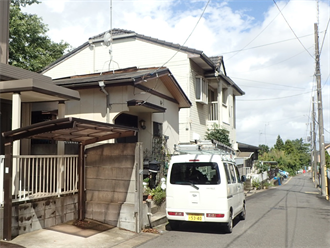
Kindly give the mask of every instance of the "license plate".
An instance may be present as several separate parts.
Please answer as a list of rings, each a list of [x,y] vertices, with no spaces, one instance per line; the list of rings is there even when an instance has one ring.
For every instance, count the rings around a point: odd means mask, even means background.
[[[202,221],[202,219],[203,215],[201,214],[188,214],[188,221]]]

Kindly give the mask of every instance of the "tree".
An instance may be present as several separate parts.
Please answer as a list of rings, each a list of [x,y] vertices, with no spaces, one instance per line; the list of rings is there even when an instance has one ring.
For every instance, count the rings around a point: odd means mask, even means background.
[[[275,149],[279,150],[283,150],[284,146],[283,140],[281,138],[279,134],[276,141],[276,142],[274,146]]]
[[[265,153],[268,153],[270,150],[268,146],[266,145],[259,145],[260,150],[259,151],[260,156],[261,155]]]
[[[42,23],[42,19],[34,15],[23,13],[17,1],[12,0],[10,7],[9,34],[9,64],[18,67],[36,72],[63,56],[66,50],[70,47],[69,44],[62,41],[59,43],[52,42],[46,34],[48,30],[47,25]],[[31,0],[29,1],[24,1],[29,5],[40,2],[36,0]]]
[[[302,166],[310,164],[309,144],[305,144],[302,139],[291,140],[287,140],[284,144],[282,140],[279,135],[276,144],[274,145],[274,149],[269,149],[271,150],[260,155],[259,159],[265,161],[277,161],[279,169],[285,170],[291,174],[295,174],[297,170],[303,167]]]
[[[286,154],[293,154],[297,151],[296,150],[291,140],[286,140],[284,146],[284,150]]]
[[[207,129],[207,131],[205,137],[208,140],[214,140],[222,143],[230,147],[231,147],[231,145],[229,137],[229,131],[225,129],[221,128],[216,124],[214,124],[212,129]]]
[[[330,168],[330,156],[328,152],[326,150],[325,155],[325,159],[326,167],[329,168]]]

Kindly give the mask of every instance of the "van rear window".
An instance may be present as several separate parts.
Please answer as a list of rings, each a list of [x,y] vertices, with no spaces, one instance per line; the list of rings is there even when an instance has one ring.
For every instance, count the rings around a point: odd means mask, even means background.
[[[198,184],[209,184],[213,185],[220,184],[220,176],[218,167],[216,163],[211,163],[209,162],[205,163],[201,162],[201,163],[195,162],[197,163],[173,163],[170,178],[170,184],[185,184],[189,183]]]

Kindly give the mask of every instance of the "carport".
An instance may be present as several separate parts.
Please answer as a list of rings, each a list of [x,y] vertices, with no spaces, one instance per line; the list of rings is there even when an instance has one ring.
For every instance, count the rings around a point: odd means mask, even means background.
[[[5,140],[5,157],[4,192],[4,215],[3,226],[5,227],[3,233],[3,238],[6,240],[11,240],[12,212],[12,172],[13,150],[13,141],[29,138],[27,139],[37,139],[75,142],[79,145],[78,164],[78,220],[83,220],[85,217],[85,198],[84,191],[85,187],[84,160],[84,154],[85,146],[91,144],[102,141],[112,139],[133,136],[137,135],[138,129],[136,128],[111,124],[76,118],[69,117],[37,123],[29,126],[2,133]]]

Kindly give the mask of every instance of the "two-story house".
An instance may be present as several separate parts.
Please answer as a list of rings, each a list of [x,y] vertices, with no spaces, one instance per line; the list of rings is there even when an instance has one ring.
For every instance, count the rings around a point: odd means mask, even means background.
[[[154,73],[157,73],[158,68],[167,67],[171,72],[186,95],[192,104],[191,108],[181,108],[179,114],[179,141],[183,143],[195,140],[204,140],[207,129],[212,127],[214,123],[230,132],[230,141],[234,149],[237,149],[236,134],[236,97],[244,95],[243,91],[227,76],[222,56],[214,57],[208,57],[201,51],[171,43],[169,42],[146,36],[131,31],[119,29],[114,29],[107,32],[92,37],[86,42],[61,58],[44,69],[42,73],[55,79],[63,78],[78,75],[97,73],[101,74],[105,71],[134,67],[140,68],[155,67]],[[114,123],[115,119],[109,119],[110,123]],[[150,127],[153,123],[147,123]]]

